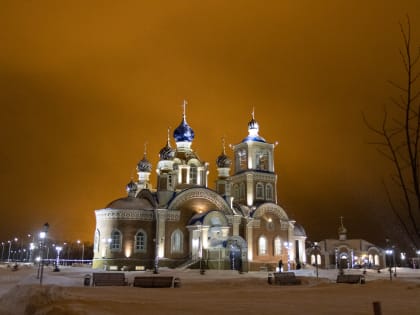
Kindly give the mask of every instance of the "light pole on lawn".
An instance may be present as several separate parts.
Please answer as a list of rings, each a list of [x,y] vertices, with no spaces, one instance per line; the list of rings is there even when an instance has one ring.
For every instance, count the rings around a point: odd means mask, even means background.
[[[390,258],[385,260],[389,260],[388,267],[390,280],[392,281],[392,265],[391,258],[392,260],[391,255],[393,254],[393,250],[391,249],[386,249],[385,254],[386,252],[386,257],[389,256],[389,257]]]
[[[42,285],[43,277],[44,259],[44,252],[45,240],[47,236],[49,228],[49,224],[47,223],[45,223],[42,230],[39,235],[41,242],[41,252],[40,259],[41,259],[40,263],[41,267],[40,274],[40,285]]]
[[[313,250],[314,252],[315,250],[315,258],[316,272],[316,276],[318,280],[319,278],[319,271],[318,267],[319,269],[318,255],[320,247],[319,248],[318,242],[313,242],[312,246]]]
[[[1,261],[3,261],[3,257],[5,244],[4,242],[0,243],[2,244],[2,248]]]
[[[83,265],[84,255],[84,242],[82,242],[79,240],[77,240],[77,244],[80,245],[81,242],[82,244],[82,249],[81,262]]]
[[[56,248],[57,254],[56,261],[56,265],[54,269],[54,271],[59,271],[59,259],[60,253],[62,249],[62,248],[63,247],[59,246],[54,247]]]
[[[417,257],[417,268],[420,268],[420,250],[418,250],[416,251]]]

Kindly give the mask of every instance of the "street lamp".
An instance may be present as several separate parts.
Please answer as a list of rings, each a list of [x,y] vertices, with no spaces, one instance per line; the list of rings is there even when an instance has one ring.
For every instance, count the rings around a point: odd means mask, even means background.
[[[2,250],[1,259],[3,262],[3,258],[5,243],[4,242],[0,243],[2,244]]]
[[[319,278],[319,268],[318,257],[320,246],[319,248],[318,242],[313,242],[311,245],[313,254],[315,250],[315,260],[316,272],[316,276],[318,280]]]
[[[7,261],[9,262],[10,261],[11,249],[11,242],[12,241],[8,240],[9,246],[8,253],[8,257]]]
[[[59,256],[62,249],[62,247],[61,246],[57,246],[55,247],[57,252],[56,265],[54,271],[59,271]]]
[[[81,263],[83,264],[84,256],[84,244],[82,241],[82,252],[81,261],[82,259]],[[77,240],[77,244],[80,245],[81,241],[79,240]]]
[[[44,259],[43,255],[44,250],[45,240],[46,239],[49,227],[49,223],[45,223],[42,230],[39,235],[41,241],[41,245],[40,264],[40,285],[42,285],[43,275]]]
[[[398,276],[397,275],[397,271],[396,267],[397,268],[396,264],[395,255],[395,246],[392,246],[393,250],[393,257],[394,273],[394,277]]]
[[[392,282],[392,270],[391,257],[390,257],[393,253],[393,250],[391,249],[387,249],[386,251],[385,249],[386,256],[389,256],[389,265],[388,266],[390,279]]]
[[[33,261],[33,251],[35,248],[35,246],[33,242],[31,242],[30,244],[29,251],[30,249],[29,256],[29,260],[30,262]]]

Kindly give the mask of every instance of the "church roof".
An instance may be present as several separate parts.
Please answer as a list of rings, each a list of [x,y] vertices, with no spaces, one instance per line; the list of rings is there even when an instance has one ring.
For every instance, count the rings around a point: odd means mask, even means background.
[[[294,236],[302,236],[306,237],[307,235],[306,236],[306,232],[303,227],[303,226],[297,223],[295,223],[294,226]]]
[[[138,210],[154,210],[154,209],[152,205],[147,199],[128,196],[129,197],[120,198],[113,201],[106,206],[106,208],[113,209],[117,209]]]

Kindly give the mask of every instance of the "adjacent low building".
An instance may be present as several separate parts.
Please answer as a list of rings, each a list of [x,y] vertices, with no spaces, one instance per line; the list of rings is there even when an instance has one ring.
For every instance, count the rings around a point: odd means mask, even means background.
[[[347,230],[343,224],[343,218],[341,217],[340,225],[338,229],[338,239],[326,239],[316,243],[307,249],[307,254],[309,258],[309,262],[313,265],[317,265],[322,268],[332,269],[333,268],[341,269],[358,268],[364,267],[369,268],[383,268],[386,264],[386,258],[384,250],[365,240],[361,239],[347,239]]]

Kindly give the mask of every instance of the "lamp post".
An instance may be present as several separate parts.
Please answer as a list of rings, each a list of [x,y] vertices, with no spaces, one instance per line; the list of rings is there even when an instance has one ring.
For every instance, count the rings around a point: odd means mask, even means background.
[[[13,241],[9,240],[8,239],[9,246],[8,253],[8,257],[7,261],[9,262],[10,261],[11,249],[11,242]]]
[[[42,230],[39,235],[41,242],[41,251],[40,260],[41,258],[40,265],[40,285],[42,285],[43,277],[44,258],[43,256],[44,252],[45,239],[46,239],[49,227],[49,223],[45,223]]]
[[[81,262],[83,265],[84,255],[84,244],[82,241],[82,249]],[[77,240],[77,244],[80,245],[81,241],[79,240]]]
[[[395,246],[392,246],[393,250],[393,257],[394,273],[394,277],[398,276],[397,275],[397,271],[395,256]]]
[[[315,253],[315,259],[316,275],[317,279],[319,279],[319,270],[318,255],[320,247],[319,248],[318,242],[313,242],[311,245],[312,249],[312,253],[316,252]]]
[[[392,272],[391,255],[393,254],[393,250],[391,249],[387,249],[385,252],[387,257],[388,255],[389,257],[390,258],[386,260],[389,260],[388,267],[390,279],[392,282]]]
[[[59,271],[59,259],[60,253],[62,249],[62,248],[63,247],[59,246],[54,247],[56,248],[57,254],[56,261],[56,265],[54,269],[54,271]]]
[[[3,257],[5,244],[4,242],[0,243],[2,244],[2,248],[1,261],[3,261]]]

